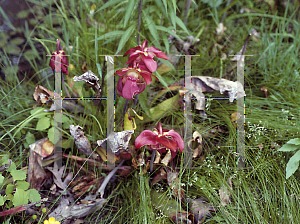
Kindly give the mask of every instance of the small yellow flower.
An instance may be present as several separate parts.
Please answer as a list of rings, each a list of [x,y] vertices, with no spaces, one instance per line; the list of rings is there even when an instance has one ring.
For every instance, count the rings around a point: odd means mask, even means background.
[[[51,218],[53,217],[49,218],[49,220],[45,220],[44,223],[45,224],[60,224],[60,222],[59,221],[55,221],[55,218]]]

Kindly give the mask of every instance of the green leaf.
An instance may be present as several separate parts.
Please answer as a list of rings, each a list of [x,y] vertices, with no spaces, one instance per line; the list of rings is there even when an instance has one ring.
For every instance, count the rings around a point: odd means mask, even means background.
[[[297,170],[299,166],[300,156],[300,150],[298,151],[292,156],[287,164],[286,171],[286,179],[287,179]]]
[[[27,132],[26,136],[25,137],[26,141],[29,145],[35,142],[35,137],[31,132]]]
[[[129,0],[127,5],[126,12],[124,19],[124,24],[123,28],[125,28],[131,15],[134,8],[136,4],[136,0]]]
[[[56,138],[54,142],[54,132],[56,129],[56,133],[59,133],[59,130],[57,128],[53,127],[51,127],[48,131],[48,137],[50,141],[54,144],[56,144],[58,142],[59,138]]]
[[[36,130],[44,130],[50,127],[50,119],[47,117],[44,117],[40,118],[36,126]]]
[[[8,172],[12,172],[11,171],[16,169],[16,166],[14,162],[12,162],[12,164],[10,166],[7,170]],[[8,163],[8,162],[7,161],[7,163]]]
[[[167,0],[162,0],[165,8],[166,13],[167,11]],[[168,15],[168,14],[167,13],[167,15]]]
[[[171,62],[170,61],[158,58],[159,61],[166,65],[173,70],[175,70],[175,68]]]
[[[170,29],[162,26],[156,26],[156,29],[159,30],[166,32],[170,34],[175,37],[181,41],[183,41],[177,34]]]
[[[17,188],[15,193],[14,196],[13,200],[13,204],[15,207],[18,206],[28,204],[28,196],[27,192],[23,191],[25,190],[19,189]]]
[[[23,180],[17,182],[17,187],[18,189],[27,190],[29,187],[29,183]]]
[[[99,10],[100,11],[111,6],[123,1],[124,0],[110,0],[108,1],[99,9],[95,12],[96,14]]]
[[[169,45],[169,41],[167,35],[164,33],[162,33],[162,38],[167,52],[167,56],[169,54],[170,46]]]
[[[154,22],[147,14],[144,10],[142,10],[143,14],[149,30],[155,41],[157,46],[159,47],[159,36],[155,25]]]
[[[29,13],[29,11],[25,10],[18,12],[16,16],[18,19],[24,19],[28,17]]]
[[[12,193],[14,189],[14,185],[12,184],[8,184],[6,187],[5,194],[8,195]]]
[[[125,31],[125,32],[122,36],[120,40],[116,54],[117,54],[121,51],[128,40],[132,34],[133,31],[136,26],[136,24],[135,24],[131,26]]]
[[[9,43],[15,45],[19,45],[23,44],[25,40],[23,39],[25,38],[17,37],[9,41]]]
[[[165,5],[164,6],[161,0],[155,0],[157,7],[163,12],[164,16],[168,17],[167,10],[166,12],[167,8],[166,1],[164,0]]]
[[[4,180],[4,178],[0,173],[0,186],[1,186]]]
[[[189,35],[190,35],[188,30],[187,29],[185,25],[179,17],[175,16],[176,23]]]
[[[279,149],[277,150],[280,151],[293,151],[299,148],[299,146],[298,145],[290,144],[286,144],[284,145]]]
[[[155,70],[155,75],[163,85],[164,86],[167,88],[168,88],[168,85],[164,79],[165,78],[161,78],[163,77],[156,71]]]
[[[17,169],[13,170],[12,169],[11,174],[12,176],[14,181],[19,180],[25,180],[26,178],[26,172],[25,172],[21,170],[15,170]]]
[[[124,31],[111,31],[113,32],[106,33],[103,35],[102,35],[96,39],[97,40],[109,39],[110,38],[123,35],[124,33]],[[90,42],[95,41],[96,40],[91,40]]]
[[[173,7],[171,6],[173,5],[169,5],[169,12],[171,21],[173,26],[176,32],[176,14]],[[171,4],[169,1],[167,2],[170,4]]]
[[[30,189],[28,190],[27,190],[29,201],[32,203],[36,202],[41,200],[41,197],[39,193],[36,189]]]
[[[149,117],[154,121],[159,119],[167,115],[171,110],[176,108],[177,105],[179,100],[179,94],[176,95],[162,102],[156,106],[151,108],[149,111]]]
[[[300,138],[294,138],[296,139],[292,139],[287,142],[287,144],[289,144],[300,145]]]
[[[69,123],[71,122],[71,121],[68,116],[67,116],[63,114],[62,117],[62,123],[66,123],[64,122]]]
[[[1,13],[3,17],[6,24],[7,25],[13,30],[15,31],[16,29],[13,25],[3,9],[2,8],[0,5],[0,15]]]
[[[1,196],[0,194],[0,206],[4,205],[4,203],[6,200],[6,196]]]

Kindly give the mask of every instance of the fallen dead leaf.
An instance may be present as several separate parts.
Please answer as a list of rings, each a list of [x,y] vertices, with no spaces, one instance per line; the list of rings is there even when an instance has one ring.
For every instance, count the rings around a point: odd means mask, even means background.
[[[225,206],[229,204],[230,202],[230,198],[231,194],[226,184],[225,184],[219,189],[220,203],[221,206]],[[230,178],[228,178],[228,184],[232,192],[233,189],[232,188],[232,182]]]
[[[49,100],[55,99],[54,98],[54,92],[53,92],[42,86],[38,85],[35,89],[35,91],[33,95],[34,99],[36,100],[38,104],[43,104],[47,102]]]
[[[211,215],[210,211],[216,211],[216,209],[212,206],[206,202],[207,201],[203,199],[205,198],[200,198],[192,200],[192,210],[195,218],[195,222],[193,223],[199,224],[203,223],[206,217],[210,217]]]
[[[29,144],[30,150],[28,169],[28,173],[27,182],[30,183],[30,187],[35,189],[40,190],[43,185],[43,184],[47,177],[47,175],[42,165],[42,159],[47,156],[51,154],[53,152],[54,148],[53,144],[50,142],[48,138],[44,138],[40,140],[30,145]]]
[[[184,195],[184,190],[181,186],[178,176],[179,170],[175,170],[175,171],[170,168],[167,168],[167,181],[169,185],[174,196],[181,200],[183,199]]]

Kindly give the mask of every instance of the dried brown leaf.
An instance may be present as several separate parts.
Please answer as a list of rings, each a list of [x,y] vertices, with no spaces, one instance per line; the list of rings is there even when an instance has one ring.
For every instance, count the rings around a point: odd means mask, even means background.
[[[42,103],[43,104],[45,103],[49,100],[54,99],[54,92],[53,92],[42,86],[38,85],[35,89],[35,91],[33,95],[34,99],[38,102],[38,104]]]
[[[229,204],[230,202],[230,197],[231,195],[229,190],[227,186],[227,185],[224,184],[219,190],[220,200],[220,204],[221,206],[225,206]],[[230,178],[228,178],[228,184],[232,192],[232,182]]]

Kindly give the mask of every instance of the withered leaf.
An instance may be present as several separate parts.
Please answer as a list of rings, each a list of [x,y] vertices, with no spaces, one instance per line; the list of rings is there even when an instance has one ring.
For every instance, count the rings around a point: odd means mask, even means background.
[[[63,219],[72,218],[82,218],[100,209],[107,200],[105,199],[100,199],[90,200],[84,199],[88,201],[87,203],[77,205],[71,204],[70,206],[70,200],[67,198],[62,198],[58,207],[50,214],[49,213],[49,217],[53,217],[58,221],[62,221]]]
[[[220,201],[221,206],[225,206],[229,204],[230,202],[230,195],[231,195],[227,186],[225,185],[227,184],[223,184],[223,186],[221,187],[219,191],[220,199],[221,203]],[[228,178],[228,184],[231,190],[232,190],[232,182],[230,178]]]
[[[209,204],[202,198],[200,198],[192,200],[192,209],[195,219],[195,223],[200,224],[201,222],[202,224],[205,217],[210,217],[211,215],[210,211],[216,211],[216,209]]]
[[[202,93],[209,92],[218,91],[222,94],[225,94],[229,96],[229,101],[232,102],[236,99],[242,98],[242,97],[246,96],[242,84],[238,81],[233,82],[233,81],[228,80],[220,78],[217,78],[205,76],[193,76],[192,78],[191,76],[192,83],[192,87],[190,90],[185,88],[185,90],[180,90],[179,92],[182,97],[185,94],[190,94],[195,96],[197,101],[195,107],[196,109],[202,111],[204,116],[205,113],[204,111],[205,107],[205,95]],[[184,85],[184,81],[183,79],[179,81],[179,84],[183,89]],[[173,85],[177,85],[177,82],[176,84]]]
[[[82,75],[80,76],[76,76],[72,79],[75,81],[85,81],[87,83],[88,87],[92,88],[96,94],[96,97],[101,97],[101,86],[99,84],[99,79],[94,73],[89,70]]]
[[[53,99],[54,97],[54,93],[46,88],[42,86],[38,85],[35,89],[35,92],[33,94],[34,99],[38,102],[38,104],[42,103],[43,104],[47,102],[49,100]]]
[[[80,151],[84,154],[88,156],[90,156],[92,152],[90,143],[86,136],[85,136],[83,131],[82,130],[83,128],[78,125],[77,126],[71,125],[70,126],[70,130],[71,136],[72,136],[74,140],[76,145]]]
[[[30,150],[28,172],[27,182],[29,182],[31,187],[32,187],[38,190],[42,187],[43,183],[47,176],[47,175],[42,166],[42,158],[52,154],[52,153],[54,149],[54,145],[50,142],[48,138],[44,138],[40,140],[30,145],[29,144]]]
[[[131,138],[131,136],[134,132],[134,130],[128,130],[126,131],[118,132],[114,132],[109,134],[108,137],[103,140],[98,140],[97,143],[100,147],[106,140],[108,144],[108,146],[112,151],[114,153],[118,152],[121,149],[127,150],[129,142]]]

